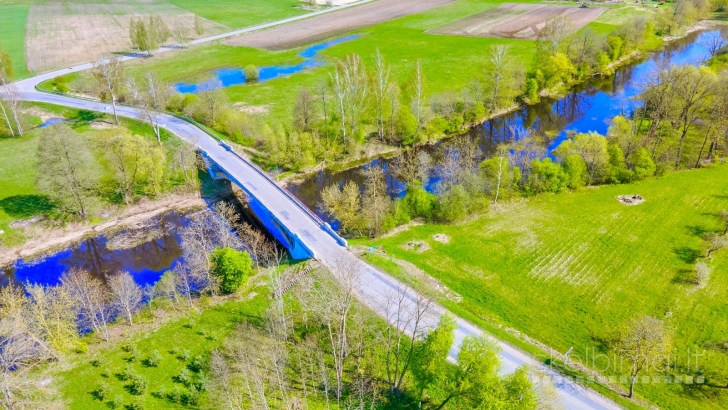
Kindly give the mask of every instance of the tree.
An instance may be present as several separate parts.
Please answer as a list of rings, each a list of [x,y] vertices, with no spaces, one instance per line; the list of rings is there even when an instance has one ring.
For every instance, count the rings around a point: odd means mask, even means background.
[[[116,106],[121,89],[123,80],[123,67],[120,56],[113,56],[106,59],[102,57],[93,63],[92,73],[97,81],[99,94],[102,100],[107,98],[111,101],[115,122],[119,124]]]
[[[418,129],[424,122],[424,106],[425,84],[425,78],[419,61],[417,61],[414,68],[413,76],[411,82],[411,101],[412,111],[417,119]]]
[[[40,133],[37,154],[37,167],[38,171],[37,182],[40,189],[48,194],[57,205],[64,211],[77,214],[84,218],[88,218],[89,208],[97,182],[94,176],[94,161],[88,147],[81,136],[74,132],[69,126],[62,124],[44,128]]]
[[[316,120],[316,105],[314,96],[310,93],[309,89],[305,87],[300,87],[294,108],[294,126],[298,129],[304,131],[308,131]]]
[[[143,82],[140,87],[134,78],[127,79],[127,87],[129,91],[129,97],[133,103],[141,108],[142,118],[149,122],[153,129],[158,143],[161,145],[161,134],[160,119],[170,99],[170,88],[166,83],[159,81],[152,73],[148,72],[143,76]]]
[[[252,64],[247,64],[243,69],[243,70],[245,77],[246,82],[257,82],[259,79],[259,70],[256,66]]]
[[[363,62],[358,55],[354,54],[348,56],[344,59],[337,62],[335,71],[331,75],[331,83],[336,102],[337,108],[340,118],[343,142],[346,147],[349,142],[348,136],[354,137],[362,116],[365,112],[367,107],[369,90],[368,85],[368,80]]]
[[[619,356],[630,364],[630,384],[628,397],[633,397],[635,381],[640,372],[658,368],[661,364],[669,359],[669,354],[672,348],[672,336],[670,331],[661,320],[647,316],[643,316],[632,319],[619,330],[615,346],[615,350]]]
[[[130,39],[133,47],[137,48],[138,50],[146,52],[148,56],[152,57],[152,51],[157,49],[162,46],[170,36],[170,32],[169,28],[160,16],[150,15],[146,20],[143,18],[132,18],[130,25]]]
[[[636,179],[640,180],[654,175],[656,171],[656,166],[648,150],[644,148],[640,148],[633,152],[629,159]]]
[[[728,245],[728,239],[724,235],[720,235],[716,233],[708,233],[705,238],[708,243],[708,249],[707,254],[705,258],[712,259],[712,254],[717,251]]]
[[[385,364],[390,393],[396,396],[400,394],[407,375],[417,353],[417,348],[422,342],[426,335],[425,320],[431,312],[432,306],[432,300],[426,296],[415,292],[407,288],[398,288],[397,292],[387,295],[387,321],[390,325],[384,334],[386,350]],[[414,292],[414,298],[409,297]]]
[[[25,289],[28,295],[25,307],[30,315],[29,322],[33,329],[33,333],[41,338],[55,351],[61,353],[67,353],[78,346],[78,335],[76,327],[76,304],[66,288],[60,287],[55,287],[30,284]]]
[[[707,108],[714,92],[715,76],[708,68],[699,68],[689,65],[669,70],[676,77],[671,92],[673,129],[678,131],[678,145],[674,168],[679,169],[682,163],[682,159],[686,137],[696,121]]]
[[[221,81],[215,77],[211,77],[211,78],[199,85],[197,94],[198,98],[197,104],[200,109],[202,120],[208,125],[212,127],[216,126],[219,118],[225,105],[226,97],[222,89],[223,86]]]
[[[427,389],[433,386],[436,386],[446,377],[448,364],[447,358],[451,348],[455,340],[454,332],[457,326],[454,318],[450,314],[445,314],[440,317],[437,327],[429,332],[424,340],[417,344],[417,354],[414,359],[411,369],[417,391],[421,401]]]
[[[189,39],[191,30],[182,20],[176,19],[173,24],[171,33],[172,33],[173,38],[177,41],[180,46],[185,47]]]
[[[480,171],[484,176],[495,188],[494,193],[491,187],[491,192],[494,198],[493,203],[497,204],[498,200],[502,195],[503,192],[507,193],[517,181],[517,177],[511,164],[508,155],[508,151],[506,146],[502,145],[496,149],[496,156],[483,161],[479,166]]]
[[[544,27],[538,32],[537,53],[537,57],[545,60],[550,56],[554,56],[560,47],[568,37],[573,30],[573,26],[570,18],[565,15],[556,15],[546,20]]]
[[[322,195],[322,207],[325,213],[337,219],[343,232],[357,232],[360,234],[366,222],[362,216],[361,193],[357,184],[353,181],[349,181],[342,187],[334,185],[324,188]]]
[[[0,48],[0,85],[5,87],[5,95],[0,94],[0,107],[7,126],[13,138],[15,133],[6,110],[6,104],[14,118],[16,127],[19,135],[22,136],[23,132],[22,126],[19,120],[18,111],[20,104],[19,96],[17,90],[14,85],[10,84],[10,78],[15,75],[12,59],[8,53]]]
[[[233,293],[239,288],[250,275],[252,271],[252,260],[249,254],[243,251],[239,251],[229,248],[216,248],[211,255],[211,260],[213,267],[213,274],[219,278],[220,289],[225,293]]]
[[[514,104],[515,98],[522,94],[525,79],[519,65],[510,54],[510,48],[505,45],[492,45],[488,52],[483,73],[483,84],[485,92],[485,107],[492,113],[499,109],[509,107]]]
[[[700,43],[702,47],[709,51],[710,57],[714,57],[721,53],[725,51],[728,46],[728,39],[724,38],[720,30],[715,32],[708,32],[702,35]]]
[[[143,293],[141,289],[136,283],[131,275],[127,272],[120,272],[107,278],[107,283],[109,287],[116,306],[119,310],[125,314],[130,326],[133,326],[133,315],[139,307],[142,302]]]
[[[695,276],[695,283],[700,289],[706,286],[711,274],[711,268],[705,261],[700,261],[696,263],[694,270]]]
[[[204,34],[205,30],[202,18],[198,15],[195,15],[194,24],[194,28],[195,32],[198,36],[202,36]]]
[[[127,205],[133,202],[139,183],[145,183],[146,193],[155,195],[159,193],[165,174],[166,156],[162,147],[148,142],[143,138],[137,135],[131,135],[124,131],[115,131],[110,135],[97,140],[114,171],[119,193]]]
[[[107,286],[100,280],[94,277],[86,270],[74,268],[64,274],[61,278],[62,286],[66,288],[71,297],[76,301],[81,328],[89,328],[93,330],[105,340],[109,341],[108,322],[112,315],[110,303],[111,299]]]
[[[387,214],[391,212],[392,208],[392,201],[387,193],[387,185],[384,170],[380,165],[371,165],[362,171],[365,178],[364,187],[364,192],[362,198],[362,215],[367,223],[370,236],[378,236],[381,232],[382,224]]]
[[[566,188],[569,182],[568,177],[564,172],[561,166],[551,161],[551,158],[544,158],[543,160],[539,159],[534,160],[531,166],[531,170],[529,176],[529,185],[531,190],[536,193],[547,192],[554,193],[559,192]]]
[[[386,63],[378,48],[374,56],[373,93],[375,104],[375,116],[379,138],[383,143],[385,135],[385,115],[387,111],[387,105],[393,96],[392,91],[393,86],[390,80],[390,68]]]
[[[581,156],[577,155],[568,155],[565,159],[562,165],[566,176],[566,184],[569,189],[576,190],[584,186],[588,179],[587,168],[586,164]]]

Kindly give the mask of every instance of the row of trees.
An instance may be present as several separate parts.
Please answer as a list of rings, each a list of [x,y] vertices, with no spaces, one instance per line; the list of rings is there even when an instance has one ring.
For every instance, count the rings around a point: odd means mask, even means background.
[[[174,185],[196,185],[197,156],[194,147],[180,142],[168,149],[121,129],[100,132],[90,141],[65,124],[58,124],[40,130],[37,154],[37,182],[40,189],[50,197],[62,213],[88,218],[90,210],[101,200],[131,204],[140,195],[156,197]]]
[[[200,17],[196,14],[192,27],[179,19],[174,20],[171,29],[164,20],[159,16],[155,15],[151,15],[146,17],[132,18],[130,22],[129,33],[129,37],[133,48],[146,53],[150,57],[153,51],[161,47],[171,36],[182,46],[186,45],[193,30],[199,36],[203,35],[205,31],[204,23]]]

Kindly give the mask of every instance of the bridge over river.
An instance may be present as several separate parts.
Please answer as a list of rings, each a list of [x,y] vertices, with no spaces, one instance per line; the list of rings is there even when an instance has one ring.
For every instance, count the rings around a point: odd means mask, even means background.
[[[387,305],[388,296],[407,290],[406,303],[415,303],[416,295],[399,281],[367,264],[350,252],[343,240],[290,193],[279,185],[264,172],[226,144],[218,140],[199,127],[181,118],[164,114],[159,119],[160,126],[168,130],[184,140],[195,145],[210,163],[213,172],[220,172],[246,192],[251,201],[251,208],[276,238],[284,244],[295,258],[314,258],[329,268],[344,265],[358,272],[357,298],[383,318],[391,320],[393,313]],[[55,76],[91,68],[90,63],[16,82],[13,86],[22,100],[54,104],[74,108],[109,113],[111,107],[103,102],[41,92],[36,89],[37,84]],[[576,383],[550,370],[545,369],[551,376],[561,397],[564,408],[577,410],[592,409],[620,409],[618,405],[595,392]],[[500,341],[502,373],[507,374],[522,365],[541,366],[540,362],[521,351]],[[461,342],[466,336],[483,334],[481,329],[457,317],[456,344],[450,354],[452,361],[456,360]],[[137,108],[126,106],[117,106],[117,115],[143,120],[141,113]],[[427,320],[431,326],[445,310],[436,306]],[[5,92],[0,86],[0,93]]]

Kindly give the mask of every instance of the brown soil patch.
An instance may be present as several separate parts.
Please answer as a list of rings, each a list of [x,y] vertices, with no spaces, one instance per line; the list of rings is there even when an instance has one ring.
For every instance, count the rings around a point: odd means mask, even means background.
[[[563,6],[536,4],[525,4],[503,3],[499,7],[455,22],[431,31],[432,33],[483,37],[494,37],[520,39],[536,39],[549,18],[560,15],[568,16],[572,22],[573,29],[577,30],[595,19],[605,12],[605,9],[596,7],[582,8],[570,6]]]
[[[621,196],[617,196],[617,200],[621,203],[625,205],[631,206],[638,205],[646,201],[645,200],[641,195],[623,195]]]
[[[261,115],[268,114],[270,110],[268,105],[249,105],[243,102],[237,102],[232,105],[235,109],[243,113],[255,115]]]
[[[121,128],[117,125],[101,121],[94,121],[90,123],[90,127],[93,129],[112,129]]]
[[[409,241],[399,246],[402,248],[409,251],[413,251],[417,253],[423,253],[431,249],[431,247],[428,242],[422,241]]]
[[[449,3],[455,0],[379,0],[370,3],[318,16],[258,32],[248,34],[228,40],[226,43],[230,45],[270,49],[286,49],[307,44],[357,29],[377,24],[426,10]]]
[[[129,24],[132,17],[160,15],[171,28],[177,19],[192,29],[194,24],[194,14],[171,4],[151,2],[141,0],[122,3],[97,4],[50,3],[42,5],[33,5],[30,10],[27,23],[26,46],[26,57],[28,69],[34,72],[48,71],[96,59],[102,53],[130,50]],[[227,26],[203,19],[206,31],[204,36],[220,33],[227,30]],[[176,40],[169,38],[168,43],[173,44]]]
[[[436,234],[433,236],[433,240],[434,240],[441,243],[446,244],[450,243],[450,237],[444,234],[442,234],[438,233],[440,234]]]

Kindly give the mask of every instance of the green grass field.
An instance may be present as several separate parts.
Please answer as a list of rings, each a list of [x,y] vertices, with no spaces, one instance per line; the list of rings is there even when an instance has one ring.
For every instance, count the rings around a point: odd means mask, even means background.
[[[320,57],[329,62],[356,52],[368,62],[378,48],[392,68],[392,75],[402,84],[411,78],[415,63],[420,61],[426,80],[426,92],[430,94],[447,91],[458,92],[480,76],[485,54],[492,44],[510,44],[512,54],[527,66],[531,64],[535,41],[455,36],[430,34],[426,31],[499,6],[500,1],[460,0],[431,10],[355,31],[361,38],[337,45],[321,52]],[[275,65],[292,65],[301,61],[297,55],[303,48],[281,52],[274,52],[222,45],[212,45],[197,48],[171,56],[159,56],[151,60],[135,62],[129,65],[128,73],[135,75],[148,71],[154,72],[170,82],[196,82],[220,68],[237,67],[253,64],[259,67]],[[318,84],[328,79],[333,66],[327,65],[313,70],[257,84],[232,86],[225,89],[230,102],[242,101],[249,105],[266,106],[273,121],[289,121],[296,96],[301,87],[315,88]],[[613,12],[619,22],[636,11],[630,7],[617,7],[607,11],[598,20],[586,26],[606,34],[619,26],[609,22]]]
[[[242,28],[304,14],[309,12],[299,7],[304,3],[298,0],[218,0],[214,1],[196,0],[168,0],[168,2],[205,18],[225,25],[231,28]]]
[[[26,69],[25,58],[25,42],[26,24],[30,6],[26,4],[5,4],[0,1],[0,48],[9,53],[13,61],[13,65],[18,78],[26,77],[28,73]]]
[[[248,301],[232,301],[203,309],[201,313],[190,313],[187,317],[164,324],[159,329],[144,335],[139,335],[105,347],[91,347],[89,354],[72,355],[54,367],[53,378],[60,381],[59,388],[61,395],[68,403],[69,409],[85,409],[106,408],[117,395],[123,396],[123,406],[128,406],[140,396],[147,410],[163,409],[206,408],[206,393],[201,394],[199,406],[189,406],[174,402],[165,397],[156,397],[161,390],[171,393],[176,386],[181,392],[187,392],[188,388],[174,379],[184,368],[188,368],[195,357],[200,356],[206,359],[212,350],[219,347],[237,324],[246,321],[258,323],[270,302],[266,288],[255,289],[259,294]],[[131,394],[126,386],[130,382],[121,380],[120,376],[128,364],[149,382],[145,395],[138,396]],[[156,350],[161,354],[162,359],[157,367],[150,367],[143,362]],[[109,387],[107,396],[102,400],[93,394],[101,382],[106,383]],[[134,345],[139,354],[135,361],[129,361],[130,354],[123,349],[124,345]],[[187,349],[191,357],[185,360],[181,357]],[[140,312],[139,317],[149,317],[147,310]]]
[[[699,290],[692,282],[692,270],[696,260],[706,253],[701,234],[711,231],[722,231],[717,212],[728,207],[728,163],[700,170],[681,172],[625,186],[605,186],[566,194],[538,196],[524,203],[508,204],[503,211],[487,213],[471,221],[454,225],[423,225],[386,239],[351,241],[363,245],[382,245],[391,257],[411,262],[463,297],[461,303],[445,302],[447,307],[466,316],[513,328],[562,352],[573,346],[575,355],[591,365],[594,353],[609,353],[608,343],[618,326],[634,316],[645,314],[664,319],[674,328],[678,368],[669,375],[703,375],[707,383],[701,386],[667,384],[637,385],[637,393],[664,409],[720,409],[728,407],[728,391],[722,388],[728,381],[728,306],[725,292],[728,285],[728,248],[719,252],[712,263],[713,271],[708,286]],[[643,205],[627,207],[614,200],[620,194],[641,194],[647,199]],[[420,254],[406,250],[401,246],[413,240],[426,241],[432,249]],[[368,256],[369,260],[398,275],[404,272],[382,257]],[[688,348],[700,351],[699,369],[685,367]],[[452,239],[448,245],[432,240],[436,233],[444,233]],[[594,364],[597,368],[606,364],[599,357]]]

